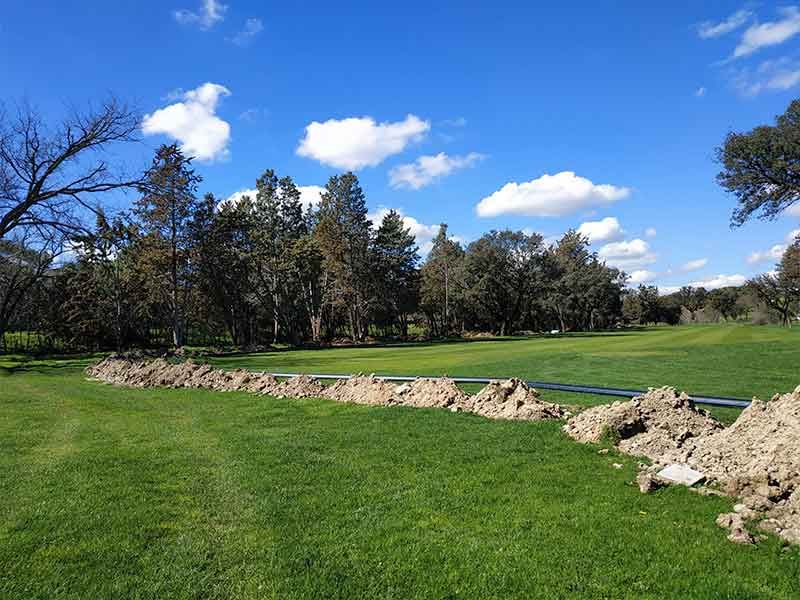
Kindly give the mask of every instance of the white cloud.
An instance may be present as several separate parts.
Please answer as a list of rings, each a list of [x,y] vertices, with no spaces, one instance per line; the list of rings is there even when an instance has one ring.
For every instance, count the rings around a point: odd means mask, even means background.
[[[752,265],[769,261],[779,261],[786,249],[786,245],[778,244],[767,250],[754,252],[747,257],[746,262]]]
[[[787,216],[796,217],[800,217],[800,202],[796,202],[796,203],[790,206],[783,211]]]
[[[766,91],[783,91],[797,86],[800,82],[800,63],[787,57],[762,62],[756,70],[743,69],[734,75],[733,84],[744,96],[753,96]]]
[[[788,244],[792,244],[799,235],[800,237],[800,228],[792,230],[788,233],[785,239]]]
[[[489,196],[482,199],[476,207],[477,214],[482,217],[491,217],[503,214],[514,214],[527,216],[552,217],[564,216],[584,209],[611,204],[630,195],[630,189],[607,184],[596,185],[588,179],[578,176],[573,172],[564,171],[553,175],[545,174],[536,179],[522,183],[510,182]]]
[[[777,9],[783,18],[775,21],[751,25],[744,33],[733,54],[734,58],[745,56],[765,47],[781,44],[800,32],[800,11],[794,6]]]
[[[242,47],[249,45],[256,36],[262,32],[264,28],[261,19],[255,18],[248,18],[245,22],[243,29],[236,33],[230,40],[233,43]]]
[[[311,185],[309,186],[298,186],[298,190],[300,191],[300,201],[304,208],[304,209],[308,209],[309,207],[318,205],[321,199],[322,194],[325,192],[325,188],[321,186]]]
[[[142,123],[142,130],[145,135],[165,134],[180,142],[183,152],[202,161],[208,161],[227,157],[228,153],[227,145],[230,139],[230,125],[215,114],[218,103],[221,97],[230,95],[230,91],[222,85],[211,83],[205,83],[197,88],[183,93],[183,101],[174,103],[145,116]]]
[[[658,285],[659,295],[668,295],[677,292],[681,289],[681,286],[666,286]]]
[[[708,258],[701,258],[699,259],[691,260],[681,266],[681,272],[688,272],[701,269],[708,264]]]
[[[706,94],[706,88],[701,86],[695,91],[695,96],[698,97],[704,97]]]
[[[688,285],[695,288],[703,287],[707,290],[717,289],[722,287],[737,286],[741,286],[745,284],[748,279],[742,274],[728,275],[720,274],[710,279],[690,282]]]
[[[644,269],[639,270],[635,270],[630,274],[629,283],[633,284],[637,284],[649,282],[653,280],[657,277],[657,273]]]
[[[433,244],[432,240],[435,238],[439,230],[439,225],[427,225],[420,222],[413,217],[404,214],[401,210],[395,209],[401,216],[405,227],[409,229],[411,234],[416,238],[416,242],[419,247],[420,256],[426,256],[432,248]],[[372,222],[376,229],[379,227],[384,217],[389,213],[391,209],[385,207],[381,207],[374,213],[369,214],[368,217]],[[450,238],[460,242],[460,238],[451,236]]]
[[[589,238],[590,243],[607,242],[616,241],[622,239],[625,233],[616,217],[606,217],[599,221],[591,221],[582,223],[577,230],[580,234]]]
[[[651,237],[656,237],[657,233],[656,229],[652,227],[650,227],[645,230],[645,236],[648,237],[653,238]]]
[[[743,9],[737,11],[722,21],[717,23],[706,21],[697,25],[697,31],[700,38],[705,39],[718,37],[733,31],[746,23],[752,15],[751,11]]]
[[[472,166],[486,157],[480,153],[472,152],[463,156],[449,156],[442,151],[438,154],[421,156],[413,163],[400,165],[391,169],[389,173],[391,186],[397,188],[403,187],[413,189],[419,189],[428,185],[438,178],[444,177],[456,170]]]
[[[308,186],[298,186],[297,188],[300,193],[300,203],[306,211],[309,207],[318,205],[322,195],[326,190],[323,186],[310,185]],[[243,189],[230,195],[219,204],[237,204],[244,196],[249,196],[251,200],[255,200],[257,193],[257,189]]]
[[[657,256],[651,249],[648,243],[640,238],[631,240],[612,243],[602,246],[598,252],[598,256],[607,263],[612,266],[622,269],[636,269],[648,264],[656,262]]]
[[[402,152],[408,144],[419,140],[430,128],[430,123],[410,113],[404,121],[376,123],[372,117],[333,119],[323,122],[314,121],[305,127],[305,134],[296,151],[298,155],[314,159],[324,164],[341,169],[355,170],[365,167],[378,165],[389,156]]]
[[[173,15],[176,21],[183,25],[197,25],[200,29],[205,30],[211,29],[216,24],[224,19],[224,15],[228,6],[216,0],[203,0],[199,11],[197,12],[186,9],[181,9],[174,11]]]

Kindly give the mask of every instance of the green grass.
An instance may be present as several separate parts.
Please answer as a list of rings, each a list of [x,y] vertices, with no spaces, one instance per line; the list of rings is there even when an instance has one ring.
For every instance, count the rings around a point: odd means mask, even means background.
[[[643,496],[633,484],[637,460],[613,454],[604,455],[564,437],[556,423],[493,422],[475,416],[434,410],[353,406],[322,400],[288,400],[191,390],[120,389],[85,380],[81,371],[85,358],[25,362],[10,358],[0,371],[0,598],[202,598],[225,599],[262,598],[669,598],[788,599],[800,596],[800,550],[784,548],[774,537],[754,548],[731,545],[714,522],[717,513],[731,509],[732,500],[703,497],[678,487]],[[702,327],[635,333],[628,337],[604,336],[398,348],[326,350],[224,358],[219,364],[273,369],[324,370],[510,375],[615,384],[703,382],[701,369],[686,369],[686,354],[725,367],[725,376],[709,373],[721,387],[690,390],[740,395],[750,388],[788,389],[796,367],[796,334],[775,329]],[[776,379],[745,380],[753,363],[768,364]],[[640,362],[625,340],[642,352],[663,351],[669,358]],[[603,354],[626,354],[613,372],[602,368]],[[565,360],[565,376],[555,370],[560,357]],[[491,369],[482,370],[481,348]]]

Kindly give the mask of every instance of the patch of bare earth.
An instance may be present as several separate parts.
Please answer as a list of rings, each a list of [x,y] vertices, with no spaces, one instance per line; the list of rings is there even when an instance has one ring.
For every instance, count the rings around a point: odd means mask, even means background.
[[[390,404],[394,395],[396,386],[374,375],[364,376],[359,374],[346,379],[339,379],[325,390],[325,397],[341,402],[375,406],[385,406]]]
[[[411,382],[405,383],[396,387],[392,402],[399,405],[422,408],[445,408],[456,409],[466,402],[468,395],[459,388],[452,379],[444,377],[440,378],[418,378]]]
[[[565,411],[558,405],[541,400],[538,391],[529,387],[525,382],[515,378],[507,380],[491,382],[475,395],[468,398],[461,405],[460,409],[493,419],[525,420],[532,421],[563,418]]]

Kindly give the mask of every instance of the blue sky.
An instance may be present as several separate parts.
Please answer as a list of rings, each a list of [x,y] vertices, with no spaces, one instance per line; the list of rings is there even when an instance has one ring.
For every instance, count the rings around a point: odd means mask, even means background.
[[[0,13],[0,71],[6,100],[29,99],[48,118],[57,118],[66,103],[81,104],[111,92],[134,103],[143,112],[144,143],[123,156],[131,167],[144,166],[159,143],[176,140],[197,157],[196,167],[205,179],[201,189],[223,197],[251,187],[266,167],[294,177],[310,202],[330,175],[352,167],[360,177],[373,214],[394,207],[407,216],[423,247],[439,222],[448,222],[451,233],[466,242],[493,228],[529,229],[550,237],[581,226],[594,237],[593,247],[608,261],[666,288],[697,281],[712,287],[771,269],[788,233],[800,227],[800,217],[787,215],[772,224],[755,222],[731,231],[728,225],[733,202],[715,183],[714,149],[729,130],[746,130],[783,112],[800,88],[800,9],[786,4],[726,2],[489,3],[259,2],[240,0],[168,0],[110,3],[91,0],[71,2],[9,0]]]

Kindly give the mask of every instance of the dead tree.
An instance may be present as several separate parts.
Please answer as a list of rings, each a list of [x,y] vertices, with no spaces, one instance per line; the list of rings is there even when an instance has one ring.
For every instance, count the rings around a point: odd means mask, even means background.
[[[0,240],[6,239],[17,228],[43,228],[56,230],[65,235],[82,234],[85,212],[95,210],[91,200],[98,194],[140,186],[140,178],[129,179],[105,160],[104,154],[117,143],[136,141],[139,122],[138,114],[112,98],[95,110],[91,108],[82,113],[74,111],[55,129],[48,129],[39,115],[29,106],[20,107],[15,118],[6,118],[5,113],[0,111]]]

